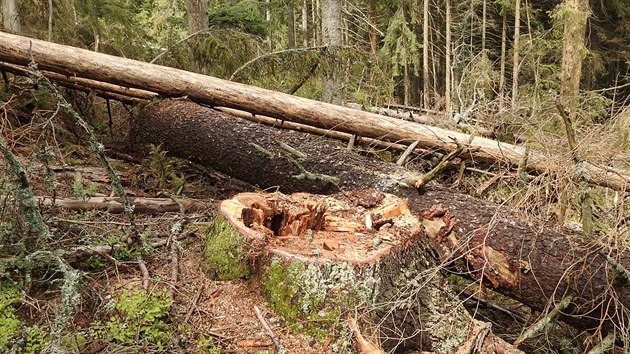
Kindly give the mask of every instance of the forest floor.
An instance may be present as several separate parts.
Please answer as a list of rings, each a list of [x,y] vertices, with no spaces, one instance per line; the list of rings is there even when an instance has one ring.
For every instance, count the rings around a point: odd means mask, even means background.
[[[182,161],[168,158],[160,151],[155,152],[142,165],[113,159],[112,163],[121,174],[121,181],[128,195],[140,197],[159,197],[173,194],[160,186],[162,182],[173,183],[176,179],[186,180],[179,193],[207,202],[208,209],[197,213],[165,213],[156,215],[136,214],[135,221],[146,245],[167,238],[167,245],[140,251],[141,245],[135,245],[104,256],[94,255],[72,264],[83,274],[80,292],[82,300],[69,322],[61,347],[86,353],[109,352],[271,353],[279,351],[257,317],[253,307],[257,307],[284,349],[291,353],[323,353],[334,349],[327,346],[330,340],[317,340],[297,333],[270,310],[262,294],[264,286],[254,278],[235,281],[214,281],[204,273],[204,242],[215,215],[217,202],[245,189],[243,183],[214,172],[201,172]],[[55,235],[61,235],[55,247],[70,248],[80,244],[92,246],[118,244],[130,230],[130,223],[124,214],[112,214],[105,211],[75,211],[52,207],[43,211],[47,224],[55,229]],[[57,169],[55,191],[57,198],[85,196],[112,196],[111,185],[104,168],[95,166],[73,165]],[[47,286],[48,277],[59,277],[58,273],[33,274],[24,305],[17,310],[26,325],[53,328],[62,292]],[[140,252],[149,274],[148,294],[168,293],[168,309],[158,321],[139,323],[115,304],[122,304],[124,296],[142,288],[143,275],[136,257]],[[177,222],[185,225],[177,244],[177,281],[173,282],[173,267],[172,228]],[[36,173],[30,176],[35,195],[50,195],[51,191],[45,187],[43,176]],[[166,334],[168,338],[142,344],[138,336],[155,336],[157,332]],[[117,326],[124,328],[136,328],[136,338],[131,338],[120,330],[110,328]],[[90,161],[90,157],[76,156],[66,162]],[[136,313],[141,317],[152,311],[160,312],[156,309],[146,308]],[[158,182],[159,174],[169,176]]]

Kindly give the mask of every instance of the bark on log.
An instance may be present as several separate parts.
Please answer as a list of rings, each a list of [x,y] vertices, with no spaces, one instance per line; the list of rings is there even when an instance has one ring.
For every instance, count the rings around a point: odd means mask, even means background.
[[[517,212],[455,191],[433,186],[425,187],[421,192],[401,186],[400,182],[415,175],[396,165],[373,161],[326,140],[291,131],[282,131],[235,118],[182,100],[149,105],[141,111],[136,126],[138,136],[143,142],[162,143],[165,150],[182,157],[191,158],[227,174],[268,189],[278,188],[285,192],[306,191],[314,193],[330,193],[369,187],[408,198],[410,211],[420,216],[440,261],[457,271],[475,279],[483,279],[488,286],[542,312],[568,295],[576,297],[565,319],[573,325],[591,329],[601,326],[607,330],[613,327],[628,336],[630,312],[630,287],[616,279],[614,268],[602,254],[609,255],[630,270],[630,253],[621,246],[614,248],[604,244],[589,246],[581,242],[581,235],[556,231],[549,225],[528,221]],[[305,172],[339,178],[336,184],[318,179],[298,178]],[[282,144],[289,145],[294,151],[287,150]]]
[[[403,122],[393,118],[302,98],[264,89],[180,70],[136,61],[0,32],[0,60],[20,65],[26,65],[33,59],[42,69],[70,76],[74,76],[152,91],[165,96],[186,96],[194,101],[216,106],[223,106],[291,121],[394,142],[413,142],[419,140],[421,147],[450,151],[458,147],[454,141],[464,144],[470,142],[471,147],[478,148],[474,155],[475,159],[502,163],[517,166],[524,160],[525,151],[523,147],[501,143],[492,140],[411,122]],[[630,182],[630,172],[587,164],[592,183],[620,190],[628,189]],[[526,169],[542,173],[547,170],[551,161],[539,153],[529,152]]]

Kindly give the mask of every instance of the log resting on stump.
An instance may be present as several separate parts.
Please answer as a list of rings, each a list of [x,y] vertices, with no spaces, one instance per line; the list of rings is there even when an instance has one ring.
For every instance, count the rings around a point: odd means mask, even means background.
[[[140,111],[135,126],[138,142],[163,144],[164,149],[178,156],[191,159],[263,188],[277,188],[286,193],[301,191],[326,194],[346,190],[372,188],[407,198],[410,211],[420,218],[438,258],[434,264],[446,262],[451,269],[475,279],[483,279],[486,285],[525,304],[536,311],[545,312],[569,294],[575,298],[565,313],[565,320],[577,328],[610,330],[614,328],[623,336],[629,337],[630,290],[604,255],[609,256],[626,269],[630,269],[630,253],[604,244],[590,246],[583,243],[581,234],[555,231],[552,226],[533,221],[512,210],[437,186],[428,186],[419,191],[400,185],[415,174],[394,164],[373,161],[328,140],[290,131],[281,131],[236,118],[183,100],[172,102],[165,101],[149,105]]]
[[[257,274],[271,307],[289,323],[316,337],[335,338],[335,345],[348,346],[351,334],[345,326],[338,326],[338,320],[360,313],[363,319],[362,324],[372,325],[373,339],[387,350],[409,348],[451,354],[468,343],[483,342],[481,353],[494,353],[498,348],[507,353],[519,353],[511,345],[493,336],[481,337],[478,329],[483,326],[464,310],[459,299],[450,291],[446,278],[436,275],[429,243],[421,223],[409,210],[405,199],[369,189],[326,196],[298,192],[289,196],[279,193],[243,193],[220,203],[220,213],[244,237],[249,248],[259,248],[256,254]]]

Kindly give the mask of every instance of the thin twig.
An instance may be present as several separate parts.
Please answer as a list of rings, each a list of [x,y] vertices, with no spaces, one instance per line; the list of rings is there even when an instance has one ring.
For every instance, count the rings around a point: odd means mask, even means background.
[[[262,314],[260,310],[257,306],[254,306],[254,309],[256,316],[263,327],[268,336],[272,339],[273,342],[276,347],[279,354],[288,352],[285,349],[282,345],[277,337],[267,323]]]

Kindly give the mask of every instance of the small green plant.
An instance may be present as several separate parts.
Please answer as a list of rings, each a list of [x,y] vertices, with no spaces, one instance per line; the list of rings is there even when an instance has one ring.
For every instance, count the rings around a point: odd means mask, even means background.
[[[169,310],[172,303],[166,291],[147,292],[142,290],[126,290],[119,297],[114,306],[115,313],[108,322],[103,325],[96,323],[94,333],[96,337],[106,338],[117,343],[125,345],[155,345],[161,350],[166,346],[170,339],[172,330],[171,325],[167,323]]]
[[[161,146],[150,145],[149,159],[144,163],[143,167],[146,177],[150,177],[156,180],[158,188],[165,189],[170,188],[178,194],[179,194],[185,183],[185,179],[176,173],[176,168],[181,167],[177,160],[167,156],[167,151],[162,150]]]
[[[31,354],[40,353],[45,349],[48,338],[48,333],[44,327],[38,326],[33,326],[24,330],[26,335],[24,349],[23,353],[27,354]]]
[[[75,198],[79,199],[86,200],[93,196],[98,186],[92,182],[88,182],[87,186],[85,186],[80,175],[76,174],[72,186],[72,194]]]
[[[220,350],[219,349],[216,345],[213,339],[214,338],[204,336],[202,334],[197,343],[197,349],[199,353],[204,354],[220,354]]]
[[[20,292],[11,281],[4,280],[0,282],[0,349],[7,349],[11,340],[18,335],[22,324],[15,312],[14,305],[20,301]]]

